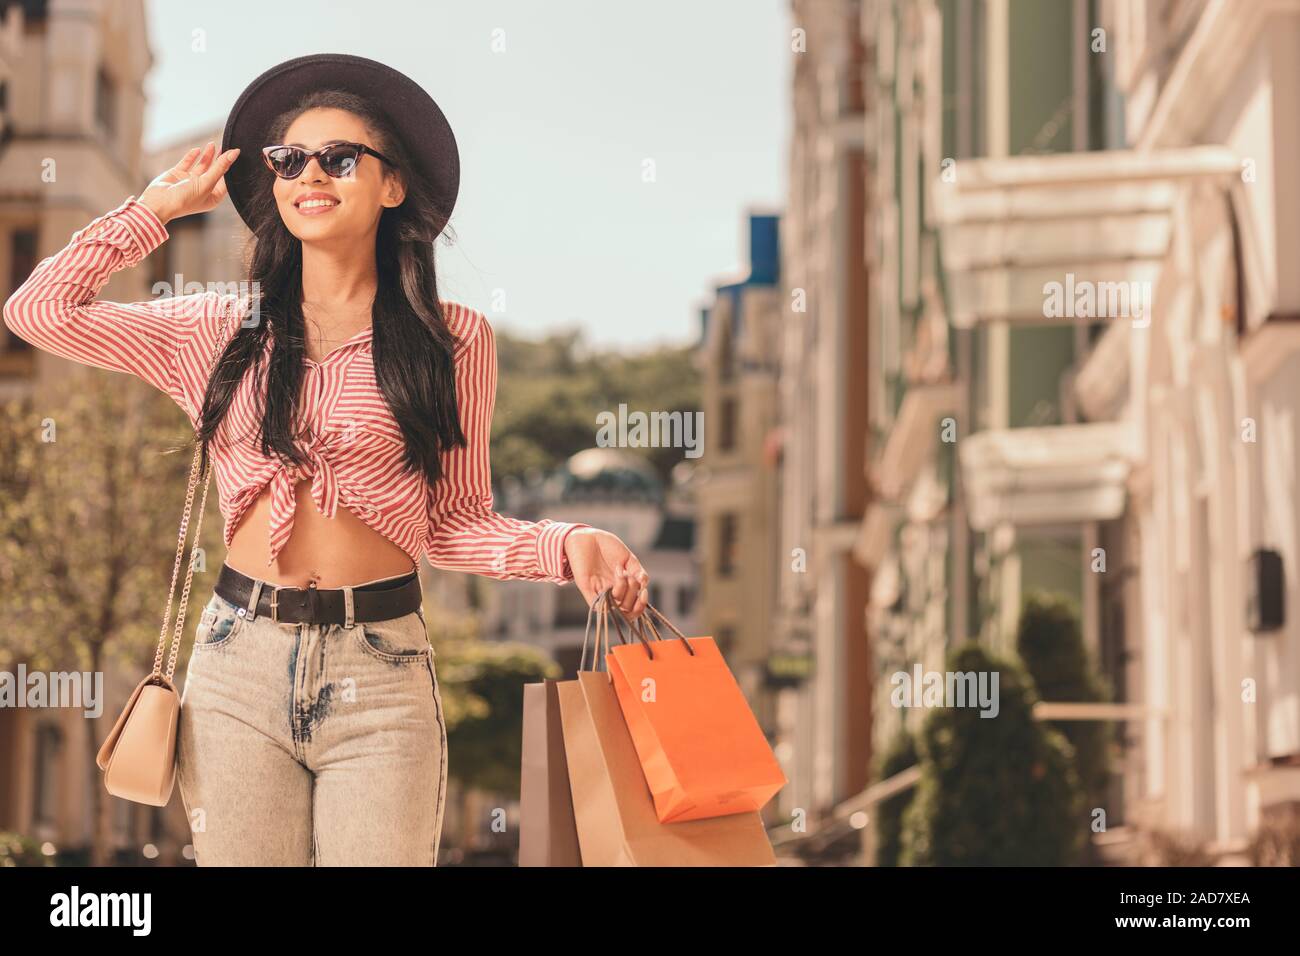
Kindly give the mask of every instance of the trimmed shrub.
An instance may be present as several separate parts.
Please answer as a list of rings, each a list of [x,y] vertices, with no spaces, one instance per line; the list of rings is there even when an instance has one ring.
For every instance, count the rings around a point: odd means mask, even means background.
[[[915,796],[915,787],[909,789],[878,803],[874,816],[876,831],[876,866],[899,866],[903,842],[903,815]],[[894,737],[880,762],[877,779],[884,780],[915,765],[920,760],[915,736],[904,728]]]
[[[1109,696],[1103,683],[1092,666],[1083,640],[1079,615],[1072,601],[1065,596],[1043,592],[1032,592],[1026,599],[1021,611],[1016,639],[1017,651],[1032,678],[1039,697],[1043,701],[1066,702],[1105,702]],[[1069,740],[1075,751],[1076,771],[1089,807],[1105,807],[1111,774],[1109,754],[1115,732],[1111,723],[1096,721],[1062,721],[1050,723]]]
[[[1033,718],[1032,708],[1036,698],[1032,683],[1017,661],[996,658],[977,643],[969,642],[951,651],[946,667],[952,672],[998,673],[998,711],[995,717],[984,717],[979,707],[946,707],[934,710],[924,722],[919,743],[923,771],[913,801],[904,814],[902,865],[1056,866],[1076,863],[1089,829],[1069,743],[1059,732]]]

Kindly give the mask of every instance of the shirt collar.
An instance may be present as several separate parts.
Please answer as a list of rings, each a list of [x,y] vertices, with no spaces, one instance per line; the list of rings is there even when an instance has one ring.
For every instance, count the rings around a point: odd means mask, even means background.
[[[372,349],[373,326],[368,326],[334,348],[322,361],[328,361],[335,353],[349,350],[354,346],[360,345],[367,349]],[[274,343],[269,336],[265,345],[268,353]]]
[[[373,333],[373,325],[370,325],[357,333],[339,346],[340,349],[345,348],[358,343],[370,343]]]

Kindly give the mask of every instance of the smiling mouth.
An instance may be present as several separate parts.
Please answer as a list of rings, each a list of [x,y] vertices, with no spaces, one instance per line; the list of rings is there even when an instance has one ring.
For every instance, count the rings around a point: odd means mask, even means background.
[[[300,213],[306,215],[316,215],[328,212],[340,204],[337,200],[329,200],[316,198],[303,201],[294,205]]]

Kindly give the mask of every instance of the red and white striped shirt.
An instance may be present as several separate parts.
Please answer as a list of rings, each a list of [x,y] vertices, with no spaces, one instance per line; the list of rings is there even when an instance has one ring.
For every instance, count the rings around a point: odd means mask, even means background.
[[[211,449],[228,547],[240,518],[268,485],[271,491],[270,564],[289,540],[293,527],[296,479],[310,479],[312,499],[323,515],[332,517],[340,504],[402,549],[417,564],[423,554],[433,566],[499,578],[563,582],[573,580],[563,546],[567,533],[586,524],[550,520],[526,521],[494,513],[488,442],[498,380],[494,332],[483,313],[444,299],[444,317],[458,341],[454,355],[458,408],[467,444],[442,453],[443,477],[431,488],[423,474],[403,470],[404,438],[375,380],[369,327],[317,362],[306,358],[300,413],[309,437],[298,441],[311,463],[291,471],[256,448],[260,422],[251,369],[239,386]],[[226,340],[250,314],[248,297],[238,293],[211,291],[133,303],[98,301],[96,297],[115,271],[137,264],[169,236],[163,222],[134,196],[74,234],[66,248],[42,260],[4,306],[4,322],[17,336],[46,351],[87,365],[136,375],[171,396],[196,426],[219,331]]]

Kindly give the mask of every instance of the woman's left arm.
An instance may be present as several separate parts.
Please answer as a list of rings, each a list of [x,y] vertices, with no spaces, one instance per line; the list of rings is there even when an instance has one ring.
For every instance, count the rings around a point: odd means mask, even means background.
[[[457,401],[467,446],[451,449],[443,454],[443,476],[430,491],[430,535],[426,553],[432,566],[503,579],[519,579],[576,584],[589,604],[606,587],[613,588],[613,598],[633,618],[645,608],[648,577],[637,560],[617,536],[580,522],[526,521],[494,512],[489,447],[497,384],[497,362],[494,333],[485,317],[476,312],[476,324],[456,361]]]

